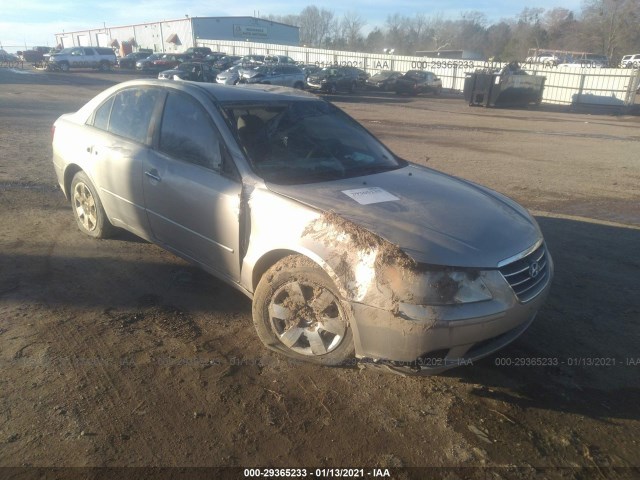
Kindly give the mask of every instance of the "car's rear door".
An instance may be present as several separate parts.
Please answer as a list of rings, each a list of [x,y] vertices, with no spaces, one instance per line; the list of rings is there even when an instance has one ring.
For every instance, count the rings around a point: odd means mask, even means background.
[[[84,54],[83,57],[83,66],[88,67],[94,68],[98,66],[98,55],[94,48],[85,47],[83,50]]]
[[[154,148],[145,160],[144,167],[143,187],[146,210],[153,238],[167,248],[232,281],[238,281],[240,269],[239,244],[239,222],[241,185],[223,141],[210,115],[199,100],[181,91],[172,90],[168,93]]]
[[[160,89],[148,87],[133,87],[122,90],[110,97],[97,109],[88,122],[91,128],[83,140],[86,144],[82,146],[91,158],[92,176],[97,184],[100,197],[111,220],[118,225],[126,228],[143,237],[148,237],[148,224],[144,208],[144,201],[142,191],[142,170],[144,160],[148,154],[153,130],[152,122],[162,105],[160,100],[165,96]]]

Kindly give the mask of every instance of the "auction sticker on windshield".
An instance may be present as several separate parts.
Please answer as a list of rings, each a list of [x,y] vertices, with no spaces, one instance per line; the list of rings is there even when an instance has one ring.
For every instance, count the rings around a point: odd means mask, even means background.
[[[341,192],[363,205],[399,200],[399,198],[379,187],[369,187],[371,188],[366,188],[346,190]]]

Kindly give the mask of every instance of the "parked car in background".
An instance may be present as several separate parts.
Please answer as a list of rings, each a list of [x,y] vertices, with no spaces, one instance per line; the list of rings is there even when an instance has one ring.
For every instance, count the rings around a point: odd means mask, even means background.
[[[28,50],[22,51],[17,52],[18,57],[24,62],[33,63],[42,62],[44,59],[44,54],[49,53],[51,49],[49,47],[37,46],[32,49]]]
[[[16,62],[21,62],[22,60],[16,55],[7,52],[3,49],[0,49],[0,63],[7,64],[12,64]]]
[[[214,52],[208,47],[191,47],[186,50],[182,53],[193,59],[203,59],[207,56]]]
[[[219,72],[215,70],[209,65],[203,62],[183,62],[173,69],[163,71],[158,74],[158,79],[166,79],[190,81],[203,82],[212,83],[216,81],[216,76]]]
[[[165,54],[161,53],[154,53],[144,59],[140,60],[136,62],[136,70],[143,72],[148,72],[152,70],[153,62],[161,58]]]
[[[236,64],[240,63],[242,57],[234,55],[227,55],[214,62],[213,67],[221,71],[227,70]]]
[[[205,57],[202,61],[208,64],[213,67],[216,62],[218,62],[227,55],[225,53],[221,52],[213,52]]]
[[[161,57],[153,61],[148,67],[148,71],[158,72],[164,70],[171,69],[175,67],[181,63],[185,61],[191,60],[191,57],[185,54],[163,54]]]
[[[216,77],[216,83],[228,85],[235,85],[240,81],[241,70],[246,68],[239,64],[233,66],[226,70],[219,73]]]
[[[102,71],[110,70],[116,63],[116,56],[113,49],[100,47],[73,47],[66,48],[57,53],[50,55],[48,62],[50,67],[63,71],[67,71],[74,68],[87,68],[98,69]]]
[[[306,80],[304,73],[300,68],[294,65],[285,64],[270,65],[266,64],[250,69],[243,69],[239,78],[239,83],[260,84],[270,84],[283,86],[301,89],[305,88]]]
[[[640,68],[640,54],[631,54],[629,55],[624,55],[621,60],[620,65],[621,68]]]
[[[303,64],[305,65],[301,65],[301,68],[305,74],[305,78],[308,79],[309,76],[320,71],[323,68],[318,65],[314,64]]]
[[[411,70],[396,79],[395,90],[396,94],[404,94],[417,95],[421,93],[432,93],[435,95],[439,95],[442,90],[442,82],[434,73],[420,70]]]
[[[265,62],[265,55],[259,55],[249,54],[251,55],[246,55],[241,58],[241,63],[245,65],[252,65],[264,64]]]
[[[333,94],[340,91],[352,93],[363,88],[368,77],[365,72],[355,67],[339,67],[326,67],[315,73],[310,75],[307,79],[307,85],[309,89]]]
[[[564,63],[560,63],[557,65],[558,69],[571,68],[593,69],[594,68],[606,68],[608,64],[593,60],[575,60],[573,61]]]
[[[289,56],[281,55],[269,55],[264,57],[264,64],[286,64],[295,65],[298,63]]]
[[[265,347],[297,360],[323,365],[352,365],[357,358],[408,373],[435,373],[460,365],[469,365],[512,342],[530,326],[549,293],[554,269],[539,226],[529,212],[514,201],[490,189],[399,158],[355,120],[334,105],[307,93],[273,86],[253,85],[242,88],[187,82],[139,80],[118,84],[99,94],[77,112],[63,115],[53,123],[52,147],[54,171],[80,232],[96,239],[110,236],[117,226],[155,243],[214,275],[246,295],[252,303],[252,317],[256,332]]]
[[[548,66],[553,66],[558,65],[561,61],[560,57],[555,54],[551,52],[539,52],[538,55],[530,56],[525,59],[525,63],[536,64],[540,64]]]
[[[123,57],[118,60],[118,67],[121,69],[135,69],[138,61],[143,60],[149,57],[153,52],[147,51],[140,51],[136,52],[132,52]]]
[[[391,71],[382,71],[376,74],[375,74],[366,80],[366,87],[370,89],[380,90],[385,91],[393,91],[395,88],[396,79],[403,75],[401,72]]]
[[[609,66],[609,60],[607,56],[598,54],[588,53],[584,53],[580,54],[569,54],[565,56],[564,60],[556,64],[560,68],[605,68]]]

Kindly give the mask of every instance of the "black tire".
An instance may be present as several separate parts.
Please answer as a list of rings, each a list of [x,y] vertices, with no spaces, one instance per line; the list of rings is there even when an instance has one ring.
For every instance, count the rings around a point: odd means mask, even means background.
[[[304,84],[301,82],[296,82],[293,86],[294,89],[304,89]]]
[[[114,233],[115,228],[109,221],[97,193],[96,189],[89,178],[84,172],[80,171],[74,177],[71,183],[70,197],[74,216],[81,232],[94,238],[107,238]]]
[[[68,72],[70,70],[70,66],[68,62],[64,61],[66,62],[61,62],[59,65],[60,70],[64,72]]]
[[[106,61],[102,61],[99,65],[99,70],[103,72],[106,72],[111,70],[111,65],[110,63]]]
[[[337,92],[337,88],[335,84],[334,83],[330,83],[327,88],[327,92],[330,94],[336,94]]]
[[[349,91],[351,93],[353,93],[357,91],[357,87],[358,87],[356,82],[354,81],[353,81],[350,86]]]
[[[257,334],[266,347],[294,359],[329,366],[343,365],[354,357],[353,333],[350,324],[350,315],[335,286],[328,276],[321,268],[306,257],[294,255],[284,258],[269,269],[262,277],[254,293],[253,304],[253,319]]]

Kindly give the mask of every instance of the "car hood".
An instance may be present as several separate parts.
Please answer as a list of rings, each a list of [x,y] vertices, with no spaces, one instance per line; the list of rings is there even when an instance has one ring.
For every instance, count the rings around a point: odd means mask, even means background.
[[[418,262],[437,265],[483,268],[496,268],[499,262],[526,250],[542,238],[538,225],[526,210],[510,199],[487,188],[424,167],[411,165],[389,172],[335,181],[300,185],[266,185],[270,190],[323,211],[332,211],[397,245]],[[361,204],[345,193],[356,189],[355,195],[367,197],[373,203]],[[388,193],[398,200],[386,201]]]

